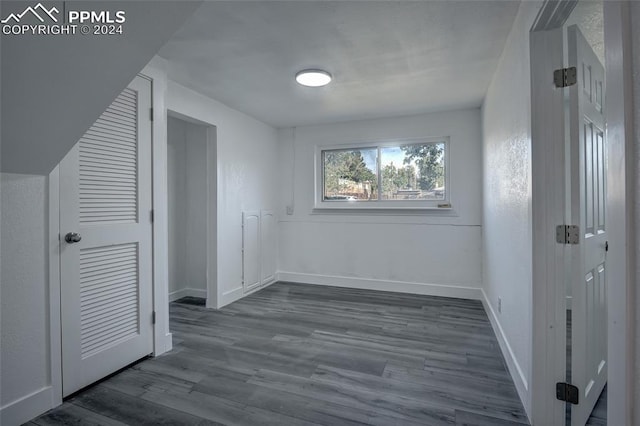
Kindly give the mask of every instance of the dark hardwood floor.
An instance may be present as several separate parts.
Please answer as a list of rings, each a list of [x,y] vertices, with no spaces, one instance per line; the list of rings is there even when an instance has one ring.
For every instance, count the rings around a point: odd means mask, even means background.
[[[61,406],[32,421],[29,425],[217,425],[500,425],[527,424],[527,419],[503,360],[494,334],[480,302],[465,300],[285,283],[278,283],[217,311],[210,310],[186,300],[172,303],[170,322],[174,338],[174,351],[159,357],[145,360],[72,397]]]

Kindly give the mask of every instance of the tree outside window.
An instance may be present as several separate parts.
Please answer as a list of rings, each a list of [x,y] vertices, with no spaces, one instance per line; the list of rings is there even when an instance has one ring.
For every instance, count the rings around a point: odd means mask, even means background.
[[[322,151],[323,165],[323,201],[377,201],[446,200],[446,175],[445,164],[446,146],[444,141],[401,145],[386,144],[376,147],[356,148]]]

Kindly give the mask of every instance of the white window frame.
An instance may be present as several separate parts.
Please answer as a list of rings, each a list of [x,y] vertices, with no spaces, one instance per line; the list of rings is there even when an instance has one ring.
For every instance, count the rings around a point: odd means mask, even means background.
[[[446,137],[437,137],[406,139],[373,140],[336,145],[316,145],[315,150],[314,170],[315,182],[314,210],[357,210],[361,211],[400,210],[412,211],[412,210],[452,211],[451,196],[450,137]],[[429,143],[444,143],[445,191],[445,197],[441,200],[374,200],[370,201],[334,200],[323,200],[324,183],[323,151],[358,149],[381,149],[386,147],[425,144]],[[378,174],[380,174],[381,159],[379,154],[377,161]],[[378,175],[378,186],[381,184],[381,176]]]

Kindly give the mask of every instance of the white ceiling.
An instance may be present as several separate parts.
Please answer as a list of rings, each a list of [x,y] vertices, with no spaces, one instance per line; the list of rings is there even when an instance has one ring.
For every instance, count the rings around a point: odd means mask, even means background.
[[[211,1],[205,2],[161,50],[159,55],[169,60],[169,75],[173,80],[276,127],[284,127],[413,114],[432,111],[480,106],[518,9],[518,1]],[[294,79],[296,72],[306,68],[322,68],[334,75],[334,82],[323,88],[308,88],[297,85]]]

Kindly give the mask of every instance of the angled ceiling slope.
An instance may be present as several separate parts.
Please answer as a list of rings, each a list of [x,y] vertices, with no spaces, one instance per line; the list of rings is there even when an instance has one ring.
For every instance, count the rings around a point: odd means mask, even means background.
[[[201,1],[84,1],[50,2],[42,2],[50,11],[53,6],[63,15],[65,10],[107,11],[126,11],[122,35],[2,35],[1,67],[1,172],[47,175],[106,108],[194,11],[200,5]],[[28,5],[36,8],[37,0],[32,2],[18,1],[1,3],[0,14],[3,20],[12,13],[21,14]],[[37,19],[27,14],[22,20]]]
[[[445,1],[424,0],[420,1],[221,1],[205,2],[158,53],[169,61],[169,78],[276,127],[283,127],[385,117],[480,106],[496,67],[519,6],[519,1]],[[294,77],[299,70],[315,68],[326,70],[334,76],[333,83],[321,88],[306,88],[296,84]]]

